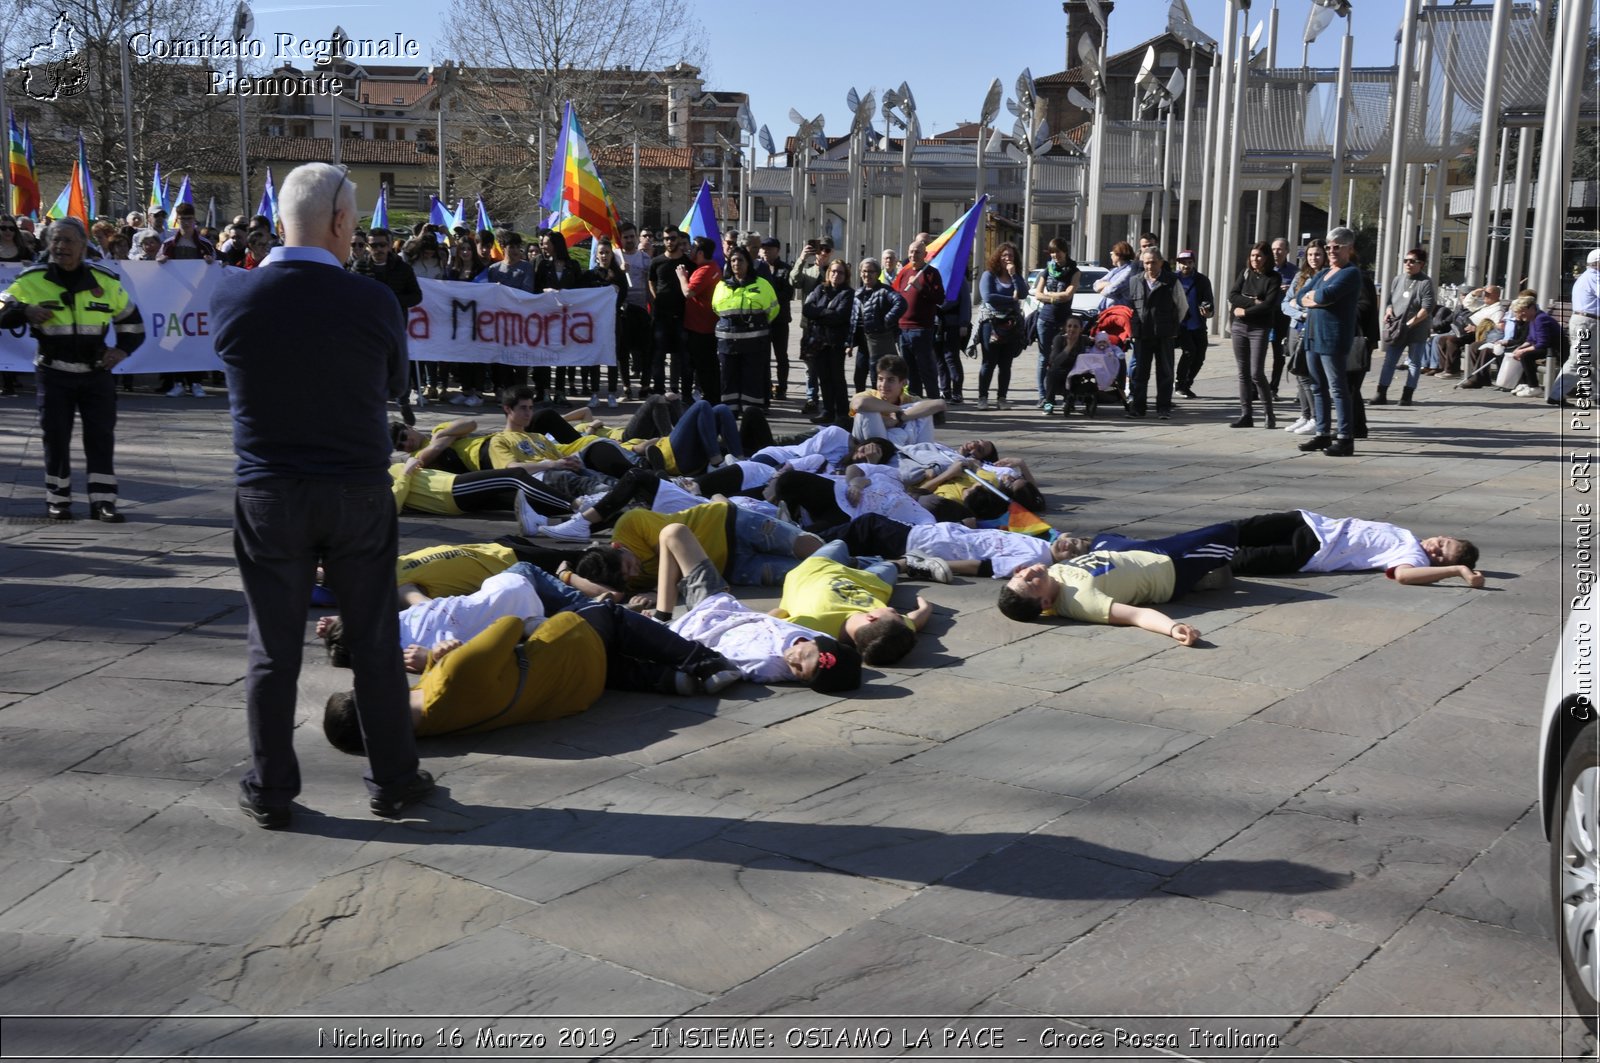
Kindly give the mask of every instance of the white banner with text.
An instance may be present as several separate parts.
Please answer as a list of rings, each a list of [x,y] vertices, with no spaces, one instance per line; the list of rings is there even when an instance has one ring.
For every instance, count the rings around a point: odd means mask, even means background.
[[[543,294],[525,293],[499,284],[420,280],[424,301],[410,311],[407,331],[412,360],[491,363],[537,366],[614,364],[616,339],[616,290],[610,286]],[[245,271],[200,262],[102,262],[119,274],[144,319],[147,339],[134,356],[117,368],[119,373],[164,373],[220,370],[221,365],[212,345],[208,322],[211,297],[217,286],[244,279]],[[36,347],[25,326],[0,330],[0,371],[31,372]],[[0,291],[9,286],[23,266],[0,263]]]

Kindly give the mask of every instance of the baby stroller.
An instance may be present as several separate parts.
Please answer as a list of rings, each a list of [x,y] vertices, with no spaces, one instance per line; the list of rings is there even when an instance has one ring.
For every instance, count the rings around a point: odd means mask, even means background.
[[[1065,413],[1069,415],[1075,402],[1082,400],[1086,417],[1094,417],[1101,401],[1114,402],[1118,408],[1125,404],[1126,370],[1122,350],[1110,342],[1109,334],[1103,331],[1097,333],[1095,345],[1080,352],[1069,369],[1067,378],[1068,392]]]

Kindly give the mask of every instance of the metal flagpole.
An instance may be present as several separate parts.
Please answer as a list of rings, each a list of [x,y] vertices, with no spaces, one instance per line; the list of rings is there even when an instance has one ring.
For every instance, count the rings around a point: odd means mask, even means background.
[[[1203,263],[1205,272],[1212,273],[1215,268],[1211,260],[1211,245],[1210,237],[1213,208],[1213,183],[1214,167],[1210,164],[1213,158],[1219,123],[1218,119],[1221,52],[1219,48],[1213,51],[1211,74],[1208,80],[1206,118],[1202,148],[1200,207],[1197,237],[1199,262],[1195,265],[1198,271]]]
[[[1496,178],[1489,206],[1490,215],[1486,235],[1487,251],[1484,278],[1492,278],[1498,275],[1501,244],[1494,230],[1498,229],[1501,212],[1505,204],[1505,186],[1510,134],[1510,129],[1502,124],[1496,166]],[[1474,213],[1484,209],[1475,205]]]
[[[1346,16],[1346,32],[1341,42],[1340,62],[1336,92],[1336,117],[1329,183],[1329,197],[1328,224],[1330,229],[1343,225],[1342,182],[1346,147],[1348,116],[1348,98],[1351,74],[1353,43],[1350,17]]]
[[[1401,38],[1391,122],[1391,145],[1380,231],[1380,257],[1375,271],[1383,292],[1392,291],[1394,279],[1399,271],[1398,261],[1401,241],[1402,195],[1407,182],[1405,164],[1412,91],[1411,71],[1416,70],[1417,48],[1416,26],[1421,0],[1406,0],[1401,22]]]
[[[1189,172],[1190,138],[1193,121],[1194,98],[1197,94],[1196,61],[1199,48],[1198,43],[1191,43],[1189,70],[1181,146],[1181,157],[1179,165],[1179,185],[1177,215],[1177,245],[1185,244],[1188,240],[1189,200]],[[1174,252],[1180,248],[1175,246],[1170,250]]]
[[[1216,193],[1217,184],[1226,182],[1229,169],[1227,158],[1230,136],[1219,120],[1217,130],[1217,137],[1211,162],[1211,170],[1214,175],[1212,198],[1218,202],[1210,208],[1210,225],[1206,240],[1212,276],[1224,276],[1226,271],[1219,273],[1224,255],[1232,252],[1225,250],[1224,219],[1234,212]],[[1227,0],[1225,25],[1221,40],[1223,52],[1217,101],[1219,109],[1227,107],[1231,108],[1235,59],[1233,53],[1239,35],[1237,31],[1239,10],[1237,0]],[[1218,328],[1219,316],[1211,321],[1213,332]]]
[[[1530,138],[1531,128],[1526,127],[1518,131],[1518,156],[1516,173],[1513,185],[1513,199],[1510,212],[1507,263],[1503,291],[1508,294],[1517,290],[1524,263],[1524,254],[1526,247],[1525,224],[1529,189],[1531,181],[1532,145]],[[1485,283],[1492,281],[1494,277],[1486,277]]]

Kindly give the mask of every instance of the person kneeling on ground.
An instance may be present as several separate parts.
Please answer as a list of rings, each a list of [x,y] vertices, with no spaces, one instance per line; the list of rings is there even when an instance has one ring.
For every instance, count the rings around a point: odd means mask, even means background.
[[[895,565],[885,562],[872,563],[866,570],[853,567],[845,543],[830,542],[786,575],[779,607],[771,615],[826,634],[856,649],[865,664],[876,666],[893,664],[903,658],[915,645],[916,637],[932,616],[933,606],[918,595],[916,609],[904,615],[888,605],[896,575]]]
[[[1008,618],[1026,623],[1047,614],[1096,623],[1136,627],[1168,637],[1185,646],[1196,646],[1202,635],[1190,625],[1177,622],[1148,604],[1166,603],[1194,589],[1209,589],[1225,581],[1238,532],[1232,524],[1219,524],[1167,538],[1145,541],[1102,535],[1091,550],[1069,561],[1048,566],[1037,564],[1018,570],[1000,591],[997,607]]]
[[[1231,569],[1237,574],[1262,575],[1287,575],[1302,572],[1327,572],[1384,570],[1387,577],[1406,585],[1429,585],[1455,576],[1472,588],[1484,587],[1484,575],[1476,569],[1480,552],[1470,541],[1453,536],[1436,536],[1420,540],[1411,532],[1393,524],[1350,518],[1330,518],[1304,509],[1249,517],[1232,522],[1239,535]]]

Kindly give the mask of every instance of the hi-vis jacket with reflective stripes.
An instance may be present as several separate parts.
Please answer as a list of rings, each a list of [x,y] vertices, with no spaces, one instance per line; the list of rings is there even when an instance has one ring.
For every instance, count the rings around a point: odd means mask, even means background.
[[[35,266],[23,271],[0,296],[0,328],[12,328],[24,323],[26,306],[55,303],[59,305],[43,323],[29,328],[39,342],[35,365],[68,372],[88,372],[97,369],[107,347],[116,347],[131,354],[146,338],[142,318],[116,274],[87,261],[70,273],[53,264]],[[114,329],[115,337],[107,337],[107,329]]]

